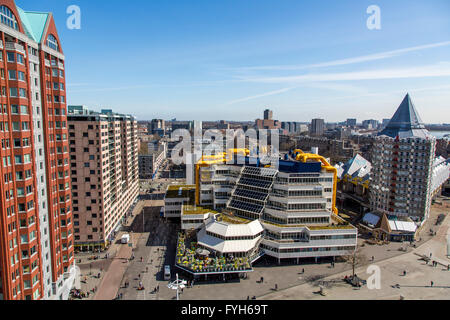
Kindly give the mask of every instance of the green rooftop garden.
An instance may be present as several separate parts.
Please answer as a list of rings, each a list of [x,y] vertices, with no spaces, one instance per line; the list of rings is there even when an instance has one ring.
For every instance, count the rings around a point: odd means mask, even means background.
[[[196,241],[187,241],[186,237],[183,233],[179,233],[178,238],[177,247],[176,264],[194,273],[217,272],[240,272],[251,271],[252,269],[248,258],[238,258],[216,257],[198,257],[196,251],[199,247]]]
[[[208,213],[217,214],[218,212],[212,209],[199,206],[195,206],[191,204],[189,204],[183,206],[183,214],[190,215],[200,214],[204,214]]]

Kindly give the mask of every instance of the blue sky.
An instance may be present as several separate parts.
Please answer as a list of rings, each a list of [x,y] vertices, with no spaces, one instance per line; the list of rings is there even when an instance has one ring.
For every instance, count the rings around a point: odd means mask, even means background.
[[[241,0],[148,1],[60,0],[16,0],[17,5],[26,10],[53,12],[66,58],[68,104],[86,104],[94,109],[109,107],[119,112],[135,114],[141,120],[154,118],[212,120],[253,120],[261,116],[266,107],[272,108],[276,120],[307,121],[320,116],[328,121],[341,121],[353,116],[360,120],[390,118],[408,91],[423,120],[430,123],[450,122],[450,0],[409,1],[361,0],[357,1]],[[81,30],[69,30],[66,26],[66,8],[73,3],[81,8]],[[381,10],[381,30],[369,30],[366,25],[368,5],[378,5]]]

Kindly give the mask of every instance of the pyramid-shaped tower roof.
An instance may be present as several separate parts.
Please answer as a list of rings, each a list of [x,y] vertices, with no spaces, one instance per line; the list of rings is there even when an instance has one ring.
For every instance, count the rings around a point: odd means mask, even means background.
[[[418,114],[416,109],[411,99],[409,94],[407,94],[394,115],[388,124],[386,128],[379,133],[378,136],[388,136],[392,138],[411,138],[415,137],[422,138],[430,138],[431,136],[425,127],[421,119]]]

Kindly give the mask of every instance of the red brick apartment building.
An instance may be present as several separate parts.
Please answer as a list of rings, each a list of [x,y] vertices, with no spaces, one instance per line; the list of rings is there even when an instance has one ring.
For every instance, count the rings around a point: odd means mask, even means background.
[[[0,300],[18,300],[67,299],[75,275],[71,189],[65,77],[65,59],[52,14],[48,13],[26,11],[16,6],[14,0],[0,0],[0,100],[0,162]]]

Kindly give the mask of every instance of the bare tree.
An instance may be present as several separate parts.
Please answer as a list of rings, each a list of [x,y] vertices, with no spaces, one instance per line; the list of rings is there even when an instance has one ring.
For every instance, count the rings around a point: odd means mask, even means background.
[[[367,256],[362,253],[362,249],[361,248],[357,248],[353,253],[354,254],[345,257],[346,262],[352,266],[352,276],[354,279],[355,275],[355,269],[359,266],[366,264],[368,261]]]

